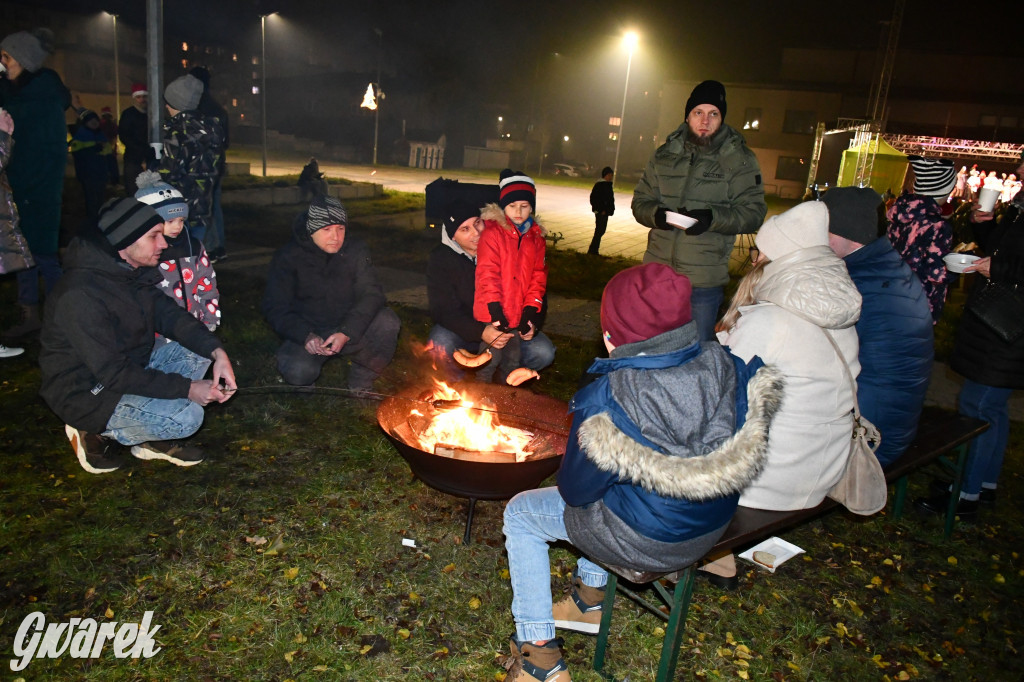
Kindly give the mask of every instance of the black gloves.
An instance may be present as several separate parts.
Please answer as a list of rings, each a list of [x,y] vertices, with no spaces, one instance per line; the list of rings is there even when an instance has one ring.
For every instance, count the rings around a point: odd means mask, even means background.
[[[525,306],[522,311],[520,323],[518,330],[522,334],[526,334],[530,332],[530,324],[532,323],[534,328],[536,328],[540,312],[536,307],[530,306]]]
[[[509,327],[509,323],[500,303],[501,302],[492,302],[487,304],[487,307],[491,320],[498,323],[497,328],[504,333],[510,331]]]
[[[666,222],[666,207],[658,207],[654,216],[655,228],[664,230],[675,229]]]
[[[695,236],[702,234],[708,230],[713,220],[713,214],[711,209],[698,209],[687,211],[685,207],[679,210],[681,214],[699,221],[685,230],[687,235]]]

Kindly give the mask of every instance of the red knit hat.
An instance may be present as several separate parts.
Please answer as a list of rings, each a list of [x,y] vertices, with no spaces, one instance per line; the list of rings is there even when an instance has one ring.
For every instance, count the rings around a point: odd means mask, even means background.
[[[691,321],[691,297],[692,285],[687,276],[676,273],[671,267],[658,263],[648,263],[629,268],[618,273],[609,281],[604,290],[601,306],[601,324],[606,339],[616,347],[649,339],[682,326]]]

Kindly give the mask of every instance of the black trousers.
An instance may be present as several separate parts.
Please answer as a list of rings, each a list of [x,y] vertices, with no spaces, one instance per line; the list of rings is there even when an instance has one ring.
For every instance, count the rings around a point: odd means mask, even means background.
[[[599,249],[601,240],[606,231],[608,219],[608,214],[601,212],[595,213],[595,229],[592,241],[589,247],[588,254],[595,255],[599,255]]]

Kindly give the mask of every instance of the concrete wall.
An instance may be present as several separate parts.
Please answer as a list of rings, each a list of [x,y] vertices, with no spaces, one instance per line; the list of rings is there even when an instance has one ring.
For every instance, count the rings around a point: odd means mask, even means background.
[[[245,205],[254,206],[289,205],[305,203],[310,200],[307,194],[304,198],[302,191],[297,186],[281,187],[270,187],[223,191],[222,196],[222,205]],[[371,183],[354,183],[350,185],[341,184],[328,186],[330,195],[342,200],[369,198],[379,197],[383,195],[383,185]]]

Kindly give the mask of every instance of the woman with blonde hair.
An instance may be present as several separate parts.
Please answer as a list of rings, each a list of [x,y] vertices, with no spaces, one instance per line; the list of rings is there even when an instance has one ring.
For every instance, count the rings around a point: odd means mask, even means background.
[[[806,202],[768,220],[754,238],[761,256],[741,283],[719,327],[719,341],[746,362],[757,355],[767,364],[776,366],[785,377],[786,393],[770,432],[768,454],[764,470],[741,495],[740,506],[772,510],[794,510],[817,506],[841,476],[849,453],[853,419],[854,389],[843,367],[845,363],[854,379],[860,371],[856,325],[862,300],[844,265],[828,246],[828,209],[822,202]]]

